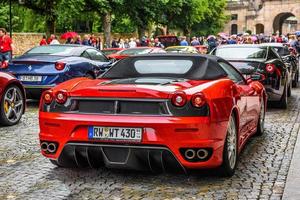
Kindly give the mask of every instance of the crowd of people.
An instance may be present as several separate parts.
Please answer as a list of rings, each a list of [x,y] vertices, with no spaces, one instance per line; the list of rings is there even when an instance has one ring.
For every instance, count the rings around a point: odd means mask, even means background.
[[[82,39],[80,35],[73,36],[75,37],[70,37],[66,38],[65,44],[70,44],[85,45],[92,46],[99,49],[102,49],[102,44],[101,39],[99,36],[98,38],[93,34],[85,34]],[[55,34],[51,34],[49,38],[47,39],[48,38],[44,35],[40,42],[40,44],[41,46],[46,45],[50,45],[61,44]]]
[[[298,55],[300,55],[300,34],[293,34],[281,35],[277,33],[269,36],[262,34],[251,34],[247,33],[241,34],[234,34],[229,36],[224,33],[221,33],[217,35],[211,35],[207,37],[193,37],[189,40],[184,36],[179,37],[179,46],[192,46],[203,45],[207,46],[208,52],[209,52],[219,45],[228,44],[256,44],[272,42],[289,44],[288,45],[294,48]],[[147,46],[164,48],[164,46],[159,40],[159,38],[151,38],[144,36],[140,39],[134,38],[127,39],[119,38],[120,39],[114,38],[111,43],[111,48],[126,48],[143,47],[147,47]],[[8,64],[12,57],[13,45],[12,39],[9,36],[4,28],[0,28],[0,62],[3,65]],[[92,46],[100,50],[104,49],[103,48],[103,44],[101,38],[97,37],[93,34],[86,34],[82,37],[78,34],[73,37],[66,38],[64,44],[70,44],[85,45]],[[60,43],[56,35],[53,34],[48,38],[44,35],[40,42],[40,45],[47,45],[60,44]]]
[[[207,46],[209,52],[219,45],[228,44],[256,44],[272,42],[283,43],[289,44],[290,46],[295,48],[300,55],[300,35],[298,36],[294,34],[280,35],[278,33],[270,36],[267,36],[263,34],[251,34],[247,33],[241,34],[234,34],[229,36],[224,33],[221,33],[217,35],[211,35],[207,37],[193,37],[188,40],[186,36],[179,37],[179,46],[194,46],[203,45]],[[159,38],[151,38],[144,36],[140,39],[134,38],[118,38],[113,38],[110,48],[124,48],[147,47],[157,47],[164,48],[164,46],[159,40]],[[65,43],[70,44],[87,45],[92,46],[100,50],[108,47],[103,47],[102,41],[100,37],[97,37],[93,34],[85,34],[82,39],[80,35],[78,35],[66,39]],[[39,45],[59,44],[57,37],[53,34],[47,39],[45,35]]]

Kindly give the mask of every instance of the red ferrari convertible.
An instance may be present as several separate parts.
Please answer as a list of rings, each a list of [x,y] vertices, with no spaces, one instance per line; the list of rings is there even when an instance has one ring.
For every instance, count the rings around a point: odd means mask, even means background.
[[[19,122],[25,110],[25,91],[22,85],[16,78],[11,75],[7,73],[0,72],[0,125],[13,125]]]
[[[42,154],[51,160],[56,165],[66,167],[94,167],[105,166],[111,168],[120,168],[144,170],[159,172],[206,168],[218,168],[223,175],[232,176],[236,168],[238,155],[248,138],[255,134],[262,135],[264,128],[266,93],[261,83],[257,81],[264,77],[258,74],[252,75],[251,79],[246,80],[233,66],[223,59],[213,56],[206,55],[176,54],[149,54],[130,57],[119,61],[100,78],[93,80],[83,78],[73,79],[43,93],[40,103],[39,119],[40,123],[40,144]]]

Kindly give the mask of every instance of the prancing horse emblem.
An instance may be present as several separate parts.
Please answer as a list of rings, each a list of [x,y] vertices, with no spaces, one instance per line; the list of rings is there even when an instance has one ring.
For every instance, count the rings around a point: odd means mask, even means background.
[[[30,64],[28,67],[29,71],[33,70],[32,69],[32,66]]]

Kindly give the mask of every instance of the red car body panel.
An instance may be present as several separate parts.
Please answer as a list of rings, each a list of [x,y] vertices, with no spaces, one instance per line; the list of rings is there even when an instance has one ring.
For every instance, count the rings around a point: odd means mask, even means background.
[[[8,85],[13,84],[14,84],[18,85],[22,92],[23,92],[23,93],[25,97],[25,91],[21,83],[12,75],[8,73],[2,72],[0,72],[0,101],[2,98],[3,92],[4,92]]]
[[[108,55],[107,57],[110,59],[114,59],[119,60],[129,57],[130,55],[125,54],[121,54],[122,52],[127,50],[128,49],[124,49],[122,50],[117,52],[113,54]],[[161,48],[155,47],[138,47],[134,48],[131,49],[140,49],[146,49],[144,50],[149,49],[152,50],[148,53],[158,53],[159,50],[161,50]]]
[[[132,142],[128,142],[129,145],[156,145],[166,147],[171,151],[182,166],[187,169],[204,168],[213,168],[221,165],[224,145],[229,118],[234,112],[238,122],[238,150],[240,151],[248,138],[255,133],[260,110],[261,99],[266,99],[265,91],[262,85],[258,82],[254,81],[247,85],[237,85],[227,78],[223,78],[216,80],[188,80],[170,84],[165,86],[159,85],[118,84],[106,85],[100,84],[109,80],[104,79],[90,80],[84,78],[80,78],[65,82],[52,89],[53,94],[61,90],[67,91],[71,97],[108,98],[127,98],[170,99],[172,95],[175,91],[183,91],[187,94],[188,102],[191,98],[191,95],[200,91],[204,94],[207,103],[210,109],[210,116],[204,116],[183,117],[177,116],[124,116],[102,115],[87,115],[72,113],[63,113],[45,112],[42,108],[44,103],[41,99],[39,118],[40,126],[40,141],[50,141],[58,143],[58,148],[55,154],[49,154],[42,151],[43,155],[54,160],[58,159],[65,145],[70,142],[76,142],[87,143],[91,142],[87,134],[88,126],[129,127],[139,127],[143,129],[143,134],[142,141],[138,143]],[[209,160],[202,162],[190,162],[185,159],[180,152],[179,148],[193,148],[192,147],[213,148],[213,154]],[[96,141],[97,143],[124,144],[124,142],[112,141]]]
[[[107,56],[108,56],[112,54],[113,54],[115,53],[106,54],[106,50],[108,52],[117,52],[125,49],[123,48],[106,48],[102,50],[101,51]]]

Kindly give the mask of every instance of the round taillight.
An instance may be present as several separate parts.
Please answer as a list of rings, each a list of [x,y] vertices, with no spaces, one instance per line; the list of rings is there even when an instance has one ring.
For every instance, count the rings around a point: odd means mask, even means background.
[[[275,70],[275,65],[273,64],[267,64],[266,67],[266,71],[269,73],[273,73]]]
[[[43,96],[44,103],[47,104],[51,104],[51,103],[53,100],[53,95],[52,91],[46,91]]]
[[[63,70],[64,70],[66,64],[62,62],[57,62],[55,65],[56,70],[60,71]]]
[[[201,107],[206,103],[204,95],[201,93],[197,93],[193,95],[191,99],[191,102],[194,107],[199,108]]]
[[[62,90],[57,92],[56,93],[55,98],[57,103],[62,104],[63,104],[67,101],[68,95],[68,93],[66,91]]]
[[[185,93],[183,92],[177,92],[175,93],[174,93],[171,100],[173,105],[179,107],[181,107],[185,105],[187,100],[187,97]]]

